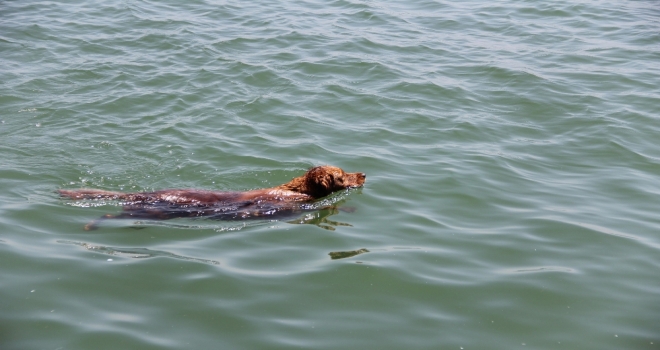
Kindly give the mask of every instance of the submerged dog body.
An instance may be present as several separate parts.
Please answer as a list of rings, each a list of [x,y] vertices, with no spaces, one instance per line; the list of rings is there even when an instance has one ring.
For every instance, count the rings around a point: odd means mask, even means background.
[[[346,173],[340,168],[326,165],[312,168],[303,175],[277,187],[238,192],[172,189],[149,192],[127,193],[92,189],[58,190],[60,196],[72,199],[102,199],[119,200],[124,204],[122,213],[118,215],[107,215],[87,225],[85,229],[94,229],[100,220],[114,218],[169,219],[179,217],[190,217],[207,216],[219,219],[241,219],[298,212],[304,209],[304,204],[312,202],[340,190],[362,186],[366,178],[365,173]]]

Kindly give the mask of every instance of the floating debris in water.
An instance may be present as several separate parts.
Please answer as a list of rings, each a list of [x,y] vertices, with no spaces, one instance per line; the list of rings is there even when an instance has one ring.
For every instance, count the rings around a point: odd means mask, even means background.
[[[351,251],[347,251],[331,252],[329,254],[332,260],[347,258],[355,256],[363,253],[370,252],[366,249],[364,248],[356,250]]]

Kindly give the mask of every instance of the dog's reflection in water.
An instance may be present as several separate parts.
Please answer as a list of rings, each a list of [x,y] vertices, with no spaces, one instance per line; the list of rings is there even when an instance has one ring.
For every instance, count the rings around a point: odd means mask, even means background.
[[[351,213],[357,210],[353,207],[343,207],[338,205],[345,201],[341,201],[334,205],[325,207],[313,212],[307,213],[297,219],[285,221],[291,224],[307,224],[314,225],[327,230],[334,231],[336,226],[353,226],[349,224],[337,221],[328,220],[329,217],[340,213],[341,212]]]

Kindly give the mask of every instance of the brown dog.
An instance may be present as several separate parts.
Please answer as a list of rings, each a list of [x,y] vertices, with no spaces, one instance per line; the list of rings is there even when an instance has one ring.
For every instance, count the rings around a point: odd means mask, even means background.
[[[346,173],[340,168],[326,165],[312,168],[303,175],[277,187],[238,192],[195,190],[181,190],[173,189],[150,192],[128,193],[90,189],[58,190],[60,195],[72,199],[105,199],[123,201],[123,213],[116,215],[107,215],[86,225],[85,230],[94,229],[101,220],[114,218],[170,219],[180,217],[192,217],[207,216],[219,219],[242,219],[258,217],[272,217],[276,215],[296,213],[306,209],[305,203],[309,203],[340,190],[362,186],[366,179],[365,173]]]

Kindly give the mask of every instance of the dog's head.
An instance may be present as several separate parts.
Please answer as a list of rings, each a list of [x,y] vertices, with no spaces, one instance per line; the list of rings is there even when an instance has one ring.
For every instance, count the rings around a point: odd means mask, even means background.
[[[306,192],[315,198],[322,198],[334,192],[345,189],[359,187],[363,185],[366,179],[366,175],[363,173],[346,173],[341,168],[325,165],[312,168],[306,172],[304,176],[305,182]]]

